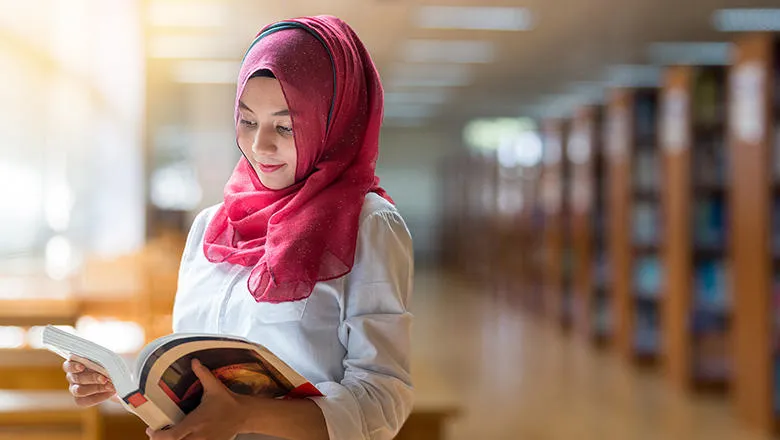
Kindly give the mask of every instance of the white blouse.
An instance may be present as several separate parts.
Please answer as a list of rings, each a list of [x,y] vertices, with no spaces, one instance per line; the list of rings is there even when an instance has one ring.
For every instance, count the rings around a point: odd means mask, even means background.
[[[361,214],[354,266],[349,274],[334,280],[317,283],[310,297],[303,300],[276,304],[256,302],[248,291],[247,280],[251,268],[225,263],[215,264],[208,261],[203,254],[203,233],[219,205],[207,208],[196,217],[189,233],[180,268],[177,294],[173,314],[174,332],[198,332],[237,335],[264,345],[315,385],[326,396],[311,399],[322,409],[331,440],[390,439],[395,436],[410,413],[414,401],[410,372],[410,339],[412,316],[408,310],[412,290],[413,262],[412,241],[405,223],[394,206],[376,194],[370,193],[366,197]],[[242,440],[267,438],[267,436],[238,436]]]

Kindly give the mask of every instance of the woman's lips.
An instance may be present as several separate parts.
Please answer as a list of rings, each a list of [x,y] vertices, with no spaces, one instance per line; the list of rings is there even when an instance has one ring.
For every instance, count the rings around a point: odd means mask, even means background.
[[[285,166],[285,164],[273,165],[268,165],[260,163],[258,163],[258,166],[262,172],[267,174],[272,173],[280,169]]]

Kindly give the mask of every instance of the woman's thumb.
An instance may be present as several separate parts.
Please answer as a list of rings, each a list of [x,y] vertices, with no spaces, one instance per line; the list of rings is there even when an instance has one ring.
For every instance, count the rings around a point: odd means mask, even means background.
[[[204,393],[222,390],[226,390],[226,388],[218,378],[205,366],[197,359],[192,359],[192,367],[193,371],[200,381],[203,387]]]

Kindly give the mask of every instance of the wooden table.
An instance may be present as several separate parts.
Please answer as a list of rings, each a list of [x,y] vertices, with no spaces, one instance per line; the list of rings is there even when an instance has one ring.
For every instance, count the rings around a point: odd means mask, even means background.
[[[98,440],[102,438],[101,416],[98,408],[83,409],[76,406],[68,392],[48,391],[0,391],[0,439],[29,440],[45,439],[50,440]]]

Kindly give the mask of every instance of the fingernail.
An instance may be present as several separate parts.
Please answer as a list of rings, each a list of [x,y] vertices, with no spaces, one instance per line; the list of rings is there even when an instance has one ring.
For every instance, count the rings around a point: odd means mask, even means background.
[[[76,372],[82,372],[84,370],[84,366],[80,364],[75,364],[74,369],[75,367]]]
[[[108,391],[114,391],[114,388],[112,383],[108,383],[103,387]]]
[[[108,381],[106,377],[101,375],[101,376],[98,377],[98,382],[101,384],[106,384]]]
[[[72,385],[71,384],[69,391],[70,389],[71,394],[76,394],[78,390],[78,385],[76,384]]]
[[[197,366],[201,366],[202,365],[201,362],[197,359],[193,359],[192,361],[193,365]]]

